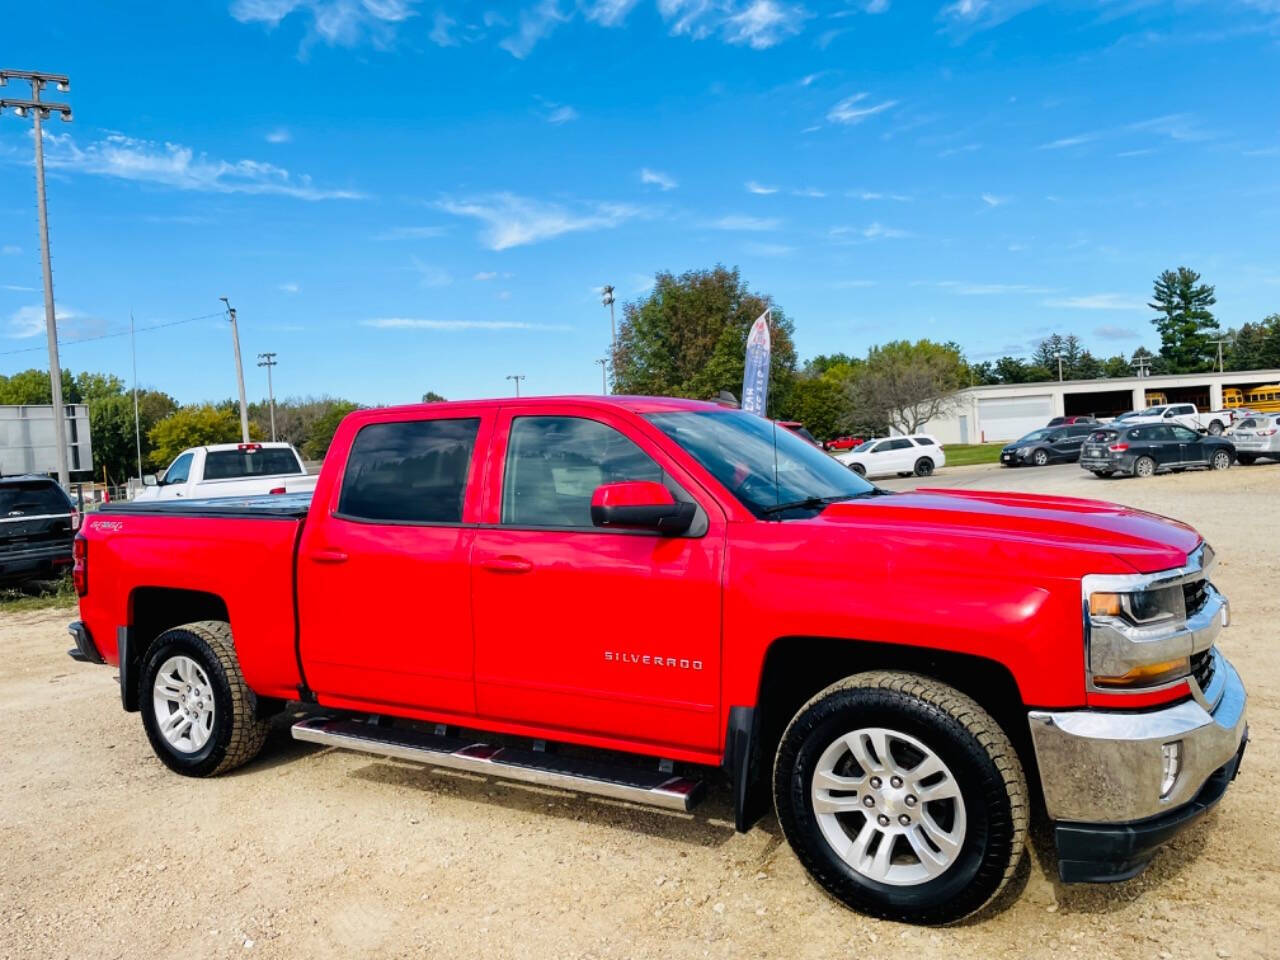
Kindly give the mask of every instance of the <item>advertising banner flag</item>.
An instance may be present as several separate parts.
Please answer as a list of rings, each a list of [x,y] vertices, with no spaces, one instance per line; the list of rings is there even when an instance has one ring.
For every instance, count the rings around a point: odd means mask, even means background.
[[[765,417],[770,369],[771,341],[769,325],[771,311],[767,310],[754,323],[750,331],[747,342],[741,405],[741,410]]]

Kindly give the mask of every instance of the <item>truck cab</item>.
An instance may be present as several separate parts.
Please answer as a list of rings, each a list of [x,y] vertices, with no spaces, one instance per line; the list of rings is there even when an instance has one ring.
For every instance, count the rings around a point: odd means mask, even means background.
[[[308,476],[296,449],[287,443],[252,442],[208,445],[188,449],[179,454],[162,474],[143,476],[144,489],[135,499],[139,500],[202,499],[281,492],[293,493],[313,489],[317,478]]]

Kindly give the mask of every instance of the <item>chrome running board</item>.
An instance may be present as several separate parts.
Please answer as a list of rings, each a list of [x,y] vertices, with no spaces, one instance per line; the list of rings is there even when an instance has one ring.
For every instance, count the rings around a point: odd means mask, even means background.
[[[541,751],[491,745],[471,739],[341,719],[319,717],[294,723],[291,735],[298,740],[475,773],[609,797],[677,811],[689,811],[701,797],[703,783],[659,770],[596,762],[591,760]]]

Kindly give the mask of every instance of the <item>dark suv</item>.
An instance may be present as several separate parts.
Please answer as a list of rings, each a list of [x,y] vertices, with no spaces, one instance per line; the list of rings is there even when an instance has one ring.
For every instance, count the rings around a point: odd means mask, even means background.
[[[1159,472],[1201,467],[1221,470],[1229,468],[1236,460],[1235,446],[1225,437],[1206,435],[1177,424],[1143,424],[1134,426],[1113,426],[1096,429],[1086,440],[1080,455],[1080,466],[1102,477],[1120,474],[1147,477]]]
[[[81,518],[68,496],[55,481],[41,476],[0,477],[0,585],[12,585],[28,581],[56,579],[72,567],[73,542]]]
[[[1042,466],[1055,462],[1070,462],[1078,459],[1084,439],[1098,427],[1095,423],[1054,426],[1039,429],[1005,446],[1001,452],[1000,462],[1007,467],[1027,464]]]

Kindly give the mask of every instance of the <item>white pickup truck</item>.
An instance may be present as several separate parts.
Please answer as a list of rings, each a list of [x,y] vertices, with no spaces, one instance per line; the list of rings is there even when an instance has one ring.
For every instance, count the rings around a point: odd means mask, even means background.
[[[1217,436],[1222,434],[1233,423],[1233,413],[1229,410],[1223,410],[1200,413],[1195,405],[1190,403],[1176,403],[1150,407],[1136,414],[1124,418],[1125,426],[1134,426],[1147,423],[1178,423],[1191,429]]]
[[[311,492],[315,487],[317,475],[308,475],[295,447],[287,443],[253,443],[211,445],[186,449],[173,461],[162,476],[149,475],[143,476],[144,490],[134,499],[142,501],[179,498],[192,499],[250,496],[277,493]]]

